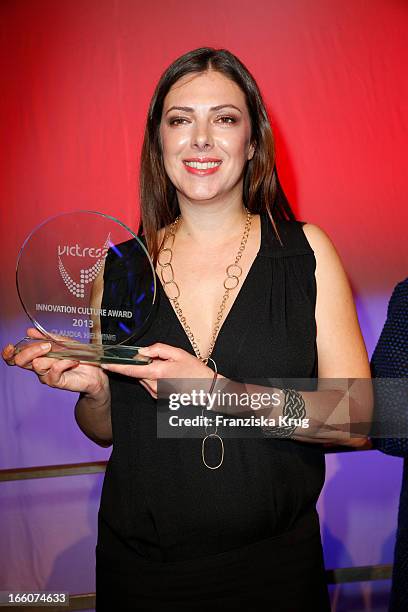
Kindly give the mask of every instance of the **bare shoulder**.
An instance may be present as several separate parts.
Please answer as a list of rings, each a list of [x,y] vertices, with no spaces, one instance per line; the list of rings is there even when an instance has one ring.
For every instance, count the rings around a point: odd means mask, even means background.
[[[321,251],[323,249],[335,249],[334,245],[328,234],[320,227],[317,225],[309,223],[305,223],[303,226],[303,230],[307,238],[309,243],[313,250]]]
[[[304,233],[315,255],[317,267],[317,273],[325,269],[332,274],[336,272],[344,279],[345,273],[341,259],[335,246],[332,240],[326,232],[322,228],[317,225],[309,223],[303,225]]]

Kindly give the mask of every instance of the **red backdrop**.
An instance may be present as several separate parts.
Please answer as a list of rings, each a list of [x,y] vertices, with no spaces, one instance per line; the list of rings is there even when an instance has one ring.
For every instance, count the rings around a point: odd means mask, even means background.
[[[332,237],[341,253],[357,292],[389,291],[394,282],[406,274],[408,259],[403,237],[408,218],[406,204],[407,182],[405,146],[408,139],[407,100],[408,96],[406,27],[408,6],[403,0],[366,0],[266,2],[225,0],[205,5],[159,0],[146,3],[133,0],[28,0],[2,3],[2,29],[1,164],[0,168],[3,240],[1,255],[9,261],[4,279],[9,287],[17,248],[31,227],[52,212],[87,207],[112,213],[135,227],[138,215],[137,184],[139,153],[148,103],[160,74],[173,59],[190,49],[206,45],[228,48],[240,57],[256,77],[268,107],[276,136],[278,168],[288,195],[301,218],[321,225]]]

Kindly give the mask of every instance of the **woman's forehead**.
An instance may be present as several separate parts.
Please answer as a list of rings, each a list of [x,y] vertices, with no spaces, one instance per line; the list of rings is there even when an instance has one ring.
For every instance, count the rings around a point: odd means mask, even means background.
[[[203,105],[214,106],[231,103],[245,105],[245,97],[239,86],[233,81],[219,72],[212,71],[208,72],[184,75],[170,89],[165,98],[164,106],[167,107],[177,104],[185,106],[193,106],[197,104]]]

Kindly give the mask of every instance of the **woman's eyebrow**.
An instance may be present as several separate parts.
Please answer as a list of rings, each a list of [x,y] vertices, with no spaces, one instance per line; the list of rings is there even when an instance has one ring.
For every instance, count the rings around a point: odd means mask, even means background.
[[[217,111],[227,107],[236,109],[237,110],[242,114],[242,112],[239,108],[232,104],[222,104],[224,105],[220,105],[213,107],[212,107],[208,110],[213,111]],[[192,107],[176,106],[172,106],[167,110],[166,114],[167,114],[172,110],[180,110],[184,112],[194,112],[194,110]]]

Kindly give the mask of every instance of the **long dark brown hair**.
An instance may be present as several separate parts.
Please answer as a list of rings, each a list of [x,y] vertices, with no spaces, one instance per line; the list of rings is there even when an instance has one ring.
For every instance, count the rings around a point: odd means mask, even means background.
[[[157,230],[172,223],[180,212],[176,191],[165,170],[159,134],[164,100],[171,87],[181,78],[188,74],[201,73],[211,70],[217,71],[236,83],[244,93],[251,123],[251,142],[256,144],[255,152],[251,160],[248,160],[244,171],[243,200],[248,209],[254,213],[267,212],[279,239],[275,221],[283,219],[296,220],[295,216],[280,186],[275,165],[275,151],[273,135],[263,100],[256,82],[248,70],[237,57],[227,50],[205,47],[192,50],[175,60],[163,73],[155,89],[149,108],[141,157],[140,181],[141,217],[139,234],[144,234],[148,250],[156,266],[159,245],[157,243]]]

